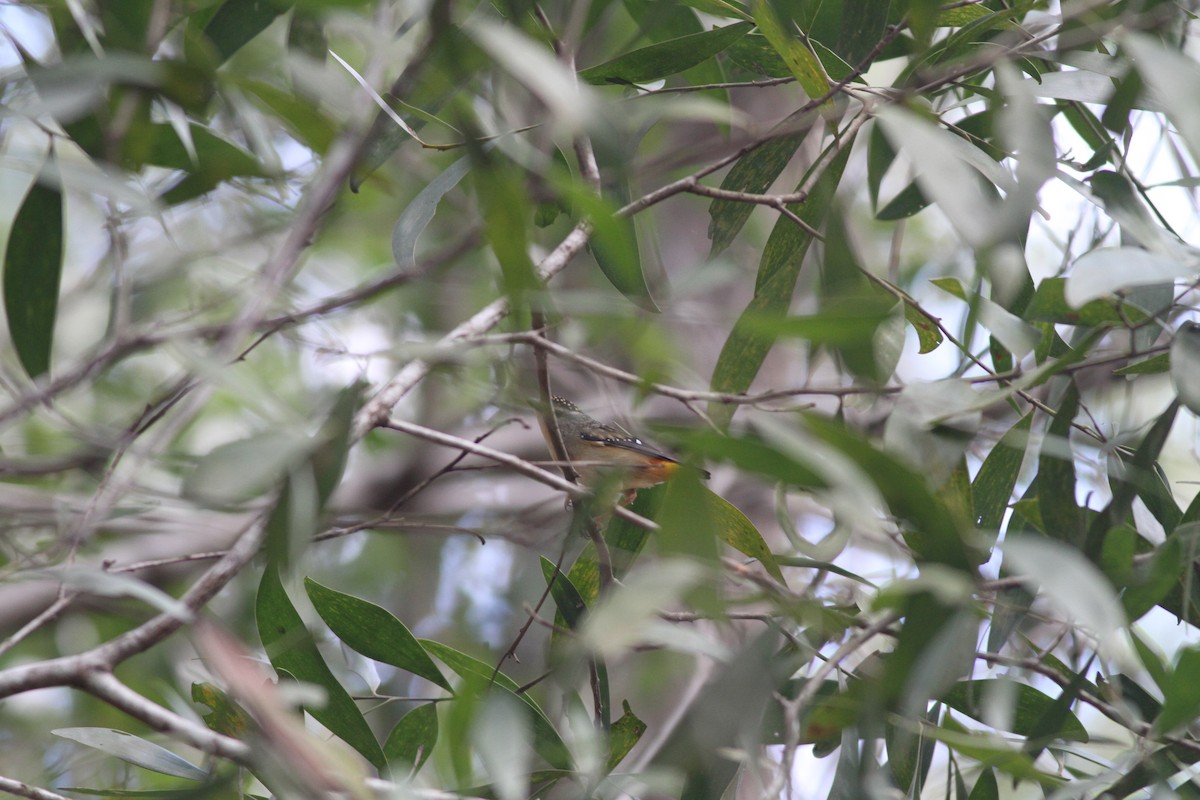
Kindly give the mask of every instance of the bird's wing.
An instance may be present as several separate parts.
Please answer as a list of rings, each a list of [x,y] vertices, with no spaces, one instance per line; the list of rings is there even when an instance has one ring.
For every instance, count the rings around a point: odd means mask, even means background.
[[[581,438],[604,446],[618,448],[634,452],[655,459],[678,463],[676,459],[632,436],[610,425],[600,424],[592,429],[582,432]]]

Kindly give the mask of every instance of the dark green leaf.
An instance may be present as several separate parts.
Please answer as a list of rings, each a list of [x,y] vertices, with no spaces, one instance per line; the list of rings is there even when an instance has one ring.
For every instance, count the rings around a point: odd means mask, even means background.
[[[1158,734],[1170,734],[1178,728],[1193,721],[1200,711],[1200,650],[1188,647],[1181,650],[1174,668],[1161,688],[1163,693],[1163,702],[1162,711],[1154,722],[1153,730]]]
[[[999,789],[994,769],[984,767],[981,771],[970,793],[968,800],[1000,800]]]
[[[1062,278],[1047,278],[1039,284],[1034,295],[1022,316],[1028,321],[1040,321],[1064,324],[1094,326],[1133,323],[1139,323],[1148,318],[1145,312],[1135,306],[1112,299],[1096,299],[1076,308],[1068,304],[1064,295],[1066,281]]]
[[[1082,518],[1075,496],[1076,476],[1069,436],[1073,419],[1078,410],[1079,394],[1074,382],[1069,382],[1061,398],[1054,405],[1056,412],[1039,456],[1037,482],[1037,503],[1046,533],[1053,539],[1077,545],[1082,541]]]
[[[1012,495],[1028,443],[1033,417],[1032,413],[1026,415],[1005,434],[985,459],[972,484],[975,523],[984,530],[998,530],[1004,514]]]
[[[383,747],[384,753],[394,774],[398,777],[404,777],[415,773],[420,770],[431,754],[438,738],[438,717],[435,703],[427,703],[411,710],[400,719],[390,733]]]
[[[365,757],[371,763],[381,770],[386,768],[386,760],[379,744],[357,705],[337,680],[321,656],[313,639],[288,597],[276,568],[269,567],[264,570],[256,602],[256,618],[261,641],[271,663],[277,670],[285,671],[297,680],[315,684],[326,691],[327,700],[323,707],[305,709],[319,722]]]
[[[591,242],[592,252],[601,270],[615,288],[631,301],[643,309],[653,312],[660,311],[652,297],[642,266],[637,237],[633,220],[627,216],[616,216],[613,204],[583,187],[572,184],[568,196],[568,201],[591,222],[593,229]]]
[[[774,342],[774,337],[759,335],[748,329],[749,321],[783,316],[789,309],[803,259],[812,240],[809,234],[790,220],[781,217],[772,231],[760,262],[754,298],[750,302],[722,348],[710,384],[714,391],[735,394],[745,392],[752,383]],[[851,149],[849,142],[842,142],[842,148],[826,167],[806,202],[788,207],[812,227],[820,227],[831,205]],[[708,414],[719,424],[728,424],[737,406],[709,403]]]
[[[542,556],[539,560],[543,576],[551,588],[551,593],[559,613],[568,628],[574,630],[577,626],[587,608],[578,590],[562,572],[548,559]]]
[[[786,585],[782,572],[762,535],[745,514],[719,495],[703,487],[705,502],[704,512],[716,527],[719,537],[727,544],[745,555],[758,561],[767,573],[780,583]]]
[[[760,194],[767,190],[790,161],[801,143],[803,136],[789,135],[773,139],[740,158],[726,175],[721,184],[723,190]],[[748,203],[716,199],[710,205],[708,235],[712,243],[710,255],[715,256],[722,252],[730,245],[752,213],[755,205]]]
[[[994,717],[988,716],[989,707],[986,701],[990,696],[994,702],[998,697],[1011,704],[1000,711],[1002,719],[1011,719],[1011,725],[1005,729],[1024,737],[1035,736],[1037,725],[1056,703],[1055,699],[1028,685],[1007,680],[991,679],[977,679],[958,682],[942,699],[946,705],[981,722],[994,723]],[[1089,738],[1086,728],[1074,714],[1068,711],[1054,734],[1058,740],[1087,742]]]
[[[746,34],[754,26],[746,21],[661,42],[630,52],[599,65],[581,70],[578,76],[588,83],[597,84],[615,83],[620,84],[638,84],[652,82],[688,69],[712,57]]]
[[[4,301],[9,333],[22,366],[32,379],[49,372],[63,260],[63,197],[56,184],[54,155],[52,150],[43,168],[43,175],[36,180],[21,203],[11,227],[4,260]]]
[[[1160,374],[1170,370],[1170,353],[1162,353],[1129,364],[1114,370],[1113,375],[1120,375]]]
[[[832,421],[809,413],[804,419],[807,429],[857,464],[875,483],[894,514],[912,523],[911,530],[905,533],[905,540],[920,559],[941,563],[971,572],[986,556],[967,543],[962,526],[965,520],[958,520],[948,507],[935,498],[925,476],[914,471],[905,463],[878,449],[855,433]]]
[[[314,607],[332,631],[345,645],[367,657],[408,671],[450,691],[450,685],[424,649],[406,626],[386,609],[356,597],[336,591],[306,577],[305,589]]]
[[[216,51],[222,63],[234,53],[268,27],[278,16],[286,11],[289,6],[272,0],[226,0],[220,7],[204,28],[204,32]]]
[[[893,221],[911,217],[930,205],[931,201],[927,199],[916,182],[912,182],[895,196],[881,209],[876,214],[876,218],[882,221]]]

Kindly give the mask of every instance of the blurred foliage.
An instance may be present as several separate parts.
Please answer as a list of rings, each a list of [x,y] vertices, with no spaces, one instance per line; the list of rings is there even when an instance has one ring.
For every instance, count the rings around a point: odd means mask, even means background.
[[[1194,797],[1200,750],[1200,513],[1194,443],[1200,404],[1200,329],[1197,325],[1200,129],[1194,9],[1169,1],[722,0],[462,3],[361,0],[50,0],[1,7],[0,228],[5,230],[0,405],[0,791],[43,797],[25,784],[93,796],[186,797],[274,796],[687,797]],[[535,425],[552,387],[598,417],[635,413],[684,463],[673,478],[614,510],[608,486],[564,496]]]

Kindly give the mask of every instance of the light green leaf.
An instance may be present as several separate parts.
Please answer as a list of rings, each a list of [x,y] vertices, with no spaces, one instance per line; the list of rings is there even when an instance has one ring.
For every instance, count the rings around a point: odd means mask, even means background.
[[[1125,615],[1113,589],[1103,574],[1076,549],[1056,541],[1032,536],[1010,536],[1002,546],[1006,561],[1016,573],[1030,579],[1060,610],[1095,637],[1103,654],[1136,669],[1136,657],[1122,634],[1127,626]]]
[[[1193,278],[1200,273],[1200,263],[1194,254],[1186,259],[1171,258],[1134,247],[1107,247],[1092,250],[1077,259],[1066,279],[1063,297],[1071,307],[1078,308],[1091,301],[1130,287],[1151,285],[1180,278]]]
[[[87,727],[71,727],[51,730],[54,735],[75,741],[121,759],[131,764],[162,774],[198,781],[209,779],[209,773],[165,748],[129,733],[109,728]]]
[[[305,457],[312,445],[311,439],[295,431],[272,430],[216,447],[198,461],[195,467],[185,478],[183,485],[183,495],[216,503],[233,504],[254,498],[273,488],[284,478],[288,471]]]
[[[471,165],[469,158],[462,158],[452,164],[428,184],[408,205],[397,220],[392,233],[392,252],[397,265],[402,269],[416,269],[416,246],[418,238],[432,220],[440,200],[452,189],[456,186],[469,169]]]

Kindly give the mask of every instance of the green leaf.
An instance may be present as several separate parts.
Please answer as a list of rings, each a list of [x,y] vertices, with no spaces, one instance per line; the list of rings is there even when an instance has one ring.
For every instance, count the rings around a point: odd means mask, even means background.
[[[643,309],[656,313],[660,311],[653,299],[644,274],[634,222],[630,216],[615,216],[616,207],[608,200],[598,196],[584,186],[573,183],[565,187],[568,201],[593,225],[591,249],[600,269],[616,289],[629,300]]]
[[[652,82],[688,69],[708,59],[724,50],[748,32],[754,26],[746,21],[706,31],[683,36],[635,50],[596,66],[581,70],[578,76],[589,84],[640,84]]]
[[[1080,544],[1083,534],[1081,513],[1075,497],[1076,476],[1072,449],[1069,439],[1071,425],[1079,406],[1079,394],[1075,382],[1070,382],[1056,404],[1056,414],[1051,423],[1039,457],[1037,479],[1037,504],[1046,532],[1051,538],[1073,544]]]
[[[770,235],[760,263],[754,296],[733,328],[720,353],[710,384],[713,391],[737,394],[747,391],[774,343],[774,338],[756,333],[749,329],[754,323],[749,321],[784,316],[790,307],[802,262],[813,237],[789,219],[781,217]],[[852,148],[850,142],[842,142],[842,148],[829,163],[804,203],[789,206],[790,210],[798,214],[810,227],[819,228],[828,212]],[[711,402],[708,406],[708,414],[718,424],[728,424],[737,407]]]
[[[1170,353],[1162,353],[1129,364],[1114,370],[1113,375],[1119,375],[1161,374],[1170,370]]]
[[[450,685],[424,649],[404,624],[384,608],[361,599],[326,587],[310,578],[305,578],[305,589],[314,607],[333,633],[347,646],[371,659],[403,669],[427,680],[451,692]]]
[[[722,190],[760,194],[767,191],[790,161],[804,138],[795,134],[773,139],[740,158],[721,181]],[[711,241],[710,257],[714,257],[725,250],[736,237],[755,208],[754,204],[716,199],[710,205],[708,235]]]
[[[922,211],[932,203],[922,191],[918,183],[912,182],[898,193],[882,208],[876,214],[877,219],[883,221],[894,221],[908,218]]]
[[[567,628],[574,630],[586,612],[587,607],[577,588],[571,583],[569,578],[556,568],[553,562],[543,556],[539,560],[544,579],[551,587],[551,595],[555,602],[558,612]]]
[[[158,773],[191,780],[204,781],[210,777],[208,772],[164,748],[132,734],[110,728],[88,727],[56,728],[50,732],[57,736],[75,741],[135,765]]]
[[[255,498],[276,487],[291,469],[302,462],[312,446],[311,440],[295,431],[271,430],[247,438],[217,446],[197,462],[195,467],[184,479],[182,490],[184,496],[212,503],[233,504]]]
[[[998,784],[994,770],[989,768],[982,769],[976,782],[972,788],[968,800],[1000,800],[1000,796]]]
[[[911,529],[905,533],[905,540],[920,560],[937,562],[970,572],[987,556],[966,543],[961,521],[934,496],[925,475],[915,472],[908,464],[873,446],[870,442],[835,422],[813,414],[805,414],[805,428],[849,458],[872,479],[893,513],[911,523]]]
[[[792,76],[790,69],[764,36],[758,33],[751,33],[735,41],[727,50],[728,57],[737,65],[768,78],[787,78]]]
[[[472,165],[469,158],[462,158],[452,164],[428,184],[409,204],[396,221],[392,234],[392,252],[397,265],[403,269],[415,269],[417,265],[416,258],[416,246],[418,238],[432,220],[438,205],[443,197],[456,186]]]
[[[63,196],[56,183],[53,148],[50,150],[40,176],[36,179],[20,205],[11,226],[5,253],[3,291],[9,333],[22,366],[32,379],[49,372],[63,260]]]
[[[535,751],[553,767],[570,770],[571,762],[569,751],[546,714],[527,692],[517,693],[519,686],[511,679],[487,664],[441,643],[430,640],[419,640],[423,647],[462,677],[486,686],[490,685],[491,691],[501,691],[519,699],[530,709]]]
[[[494,151],[488,152],[480,150],[474,154],[477,162],[474,176],[474,186],[482,208],[487,239],[500,265],[505,293],[515,299],[518,307],[522,305],[521,298],[539,284],[529,253],[528,244],[529,227],[532,221],[532,208],[525,190],[523,177],[515,166],[502,160],[502,156]]]
[[[395,724],[383,747],[384,753],[393,772],[398,778],[417,773],[430,756],[438,738],[438,716],[435,702],[418,706],[407,713]]]
[[[623,714],[611,727],[608,738],[608,754],[606,767],[609,772],[616,768],[638,742],[647,729],[646,723],[639,719],[632,711],[628,701],[623,701]]]
[[[973,511],[976,525],[985,530],[998,530],[1015,487],[1029,439],[1033,416],[1032,412],[1027,414],[1005,434],[988,455],[972,483]]]
[[[1174,668],[1161,688],[1163,693],[1163,703],[1162,710],[1153,725],[1154,732],[1159,735],[1169,734],[1180,727],[1193,721],[1200,712],[1200,682],[1197,678],[1200,674],[1200,649],[1189,647],[1181,650]]]
[[[628,571],[642,550],[650,535],[644,528],[615,515],[610,518],[603,534],[610,553],[614,575],[619,579]],[[594,547],[589,541],[568,572],[569,581],[577,590],[584,603],[591,607],[599,599],[600,583],[599,567]],[[630,510],[649,519],[655,519],[669,486],[665,484],[638,491]]]
[[[785,28],[772,7],[770,0],[754,0],[752,7],[755,20],[760,30],[783,60],[801,87],[810,98],[819,98],[827,92],[829,85],[821,62],[806,45]]]
[[[781,584],[786,586],[786,581],[774,556],[761,534],[746,515],[722,497],[709,489],[703,488],[706,508],[704,512],[715,526],[720,539],[744,555],[757,560],[768,574]]]
[[[213,45],[222,63],[234,53],[264,30],[281,14],[287,11],[288,5],[272,0],[225,0],[204,28],[204,33]]]
[[[387,765],[382,749],[355,702],[337,680],[318,651],[316,644],[293,605],[283,586],[278,569],[269,567],[264,570],[256,601],[256,617],[259,635],[270,662],[277,670],[288,673],[298,680],[320,686],[326,693],[326,703],[321,708],[305,707],[312,717],[355,749],[380,770],[385,769]]]
[[[1200,325],[1187,320],[1177,330],[1169,352],[1171,378],[1180,401],[1195,414],[1200,414]]]
[[[911,325],[917,334],[920,354],[926,354],[936,349],[944,341],[942,332],[932,320],[919,307],[905,302],[904,309],[906,322]]]
[[[1112,298],[1092,300],[1080,306],[1073,306],[1067,302],[1065,295],[1066,278],[1047,278],[1040,283],[1022,316],[1029,322],[1035,321],[1087,326],[1122,325],[1128,322],[1138,323],[1148,318],[1142,310],[1127,303],[1122,303]]]
[[[286,125],[299,141],[319,155],[325,154],[337,135],[339,129],[332,120],[314,107],[311,101],[297,94],[283,90],[264,81],[252,80],[242,77],[237,84],[251,96],[255,97],[271,112]]]
[[[204,722],[210,729],[227,736],[244,739],[252,724],[248,715],[220,689],[212,684],[204,682],[192,683],[191,697],[193,702],[207,706],[211,710],[203,715]]]
[[[960,27],[978,19],[989,16],[992,12],[986,7],[981,5],[968,5],[939,10],[936,19],[936,27]]]
[[[1005,729],[1024,737],[1035,736],[1037,726],[1044,716],[1054,708],[1057,700],[1028,685],[1009,680],[993,679],[975,679],[958,682],[941,700],[946,705],[982,722],[994,724],[998,721],[987,713],[993,709],[986,702],[989,697],[998,698],[1007,706],[1000,709],[1001,719],[1008,719],[1010,724]],[[1088,742],[1089,738],[1088,731],[1075,714],[1068,711],[1054,737],[1066,741]]]

